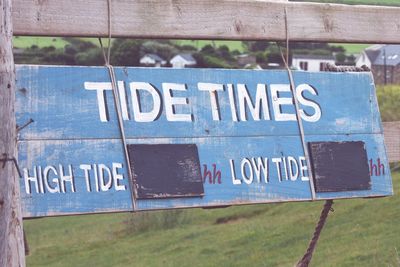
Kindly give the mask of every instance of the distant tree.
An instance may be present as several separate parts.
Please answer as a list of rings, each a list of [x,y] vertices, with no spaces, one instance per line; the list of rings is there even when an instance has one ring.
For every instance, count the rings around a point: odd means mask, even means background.
[[[242,53],[238,50],[236,49],[232,51],[231,50],[231,55],[234,57],[239,55]]]
[[[209,45],[205,45],[201,50],[200,53],[205,54],[211,55],[215,55],[216,53],[215,49],[212,45],[208,44]]]
[[[265,53],[261,51],[259,51],[255,53],[256,61],[258,64],[265,63],[267,62],[267,58]]]
[[[76,55],[74,54],[78,53],[78,51],[76,47],[72,45],[67,44],[67,45],[64,46],[64,49],[65,53],[71,55]]]
[[[356,58],[354,55],[350,55],[348,56],[347,57],[347,61],[351,64],[355,64]]]
[[[267,63],[276,63],[282,66],[284,65],[281,54],[279,47],[275,45],[276,46],[271,46],[268,50],[265,56],[266,58]]]
[[[197,48],[195,46],[189,45],[181,45],[183,46],[178,46],[178,49],[183,52],[185,53],[196,52],[197,52]]]
[[[146,41],[141,45],[140,50],[140,56],[151,53],[152,54],[156,54],[166,60],[170,59],[175,55],[179,53],[179,50],[172,43],[168,42],[148,41]]]
[[[86,51],[90,49],[98,47],[93,42],[82,40],[84,39],[79,38],[69,37],[62,38],[69,43],[68,45],[72,47],[77,51],[79,52]]]
[[[63,50],[59,49],[51,52],[47,52],[43,53],[43,57],[42,62],[46,64],[63,65],[75,65],[76,63],[73,55],[69,55],[65,53],[64,52]]]
[[[75,56],[75,60],[77,65],[97,66],[105,65],[104,64],[104,58],[102,52],[100,48],[93,48],[85,52],[81,52],[76,54]]]
[[[345,63],[346,59],[346,57],[345,53],[341,52],[342,53],[337,53],[336,56],[336,62],[339,63]]]
[[[124,66],[139,66],[140,56],[140,48],[143,41],[128,39],[115,39],[112,44],[111,62],[113,65]]]
[[[266,51],[267,49],[270,45],[270,43],[266,41],[244,41],[243,43],[247,51],[252,52]]]
[[[332,52],[339,53],[345,53],[346,51],[343,46],[341,46],[329,45],[329,47]]]
[[[42,48],[41,47],[41,51],[45,53],[56,51],[56,48],[53,46],[47,46]]]
[[[224,45],[223,45],[219,47],[218,46],[217,52],[219,56],[227,60],[232,60],[233,58],[231,54],[228,46]]]

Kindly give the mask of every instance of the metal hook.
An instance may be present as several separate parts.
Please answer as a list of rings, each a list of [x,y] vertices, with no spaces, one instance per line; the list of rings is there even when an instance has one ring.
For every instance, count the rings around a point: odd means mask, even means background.
[[[17,132],[21,131],[23,129],[29,125],[30,124],[34,122],[35,121],[31,118],[30,117],[29,121],[28,121],[24,124],[21,126],[17,126]]]
[[[8,157],[7,153],[3,153],[3,157],[5,158],[0,159],[0,162],[3,162],[2,168],[4,168],[7,161],[13,161],[14,164],[20,177],[22,177],[22,173],[21,172],[17,161],[15,157],[9,158]]]

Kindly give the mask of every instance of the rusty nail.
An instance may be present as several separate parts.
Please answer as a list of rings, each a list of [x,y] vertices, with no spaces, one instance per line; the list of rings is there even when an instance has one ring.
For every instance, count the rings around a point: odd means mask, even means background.
[[[30,117],[29,121],[22,125],[23,126],[17,127],[17,128],[18,133],[20,131],[24,128],[26,127],[33,122],[35,121],[31,118]]]

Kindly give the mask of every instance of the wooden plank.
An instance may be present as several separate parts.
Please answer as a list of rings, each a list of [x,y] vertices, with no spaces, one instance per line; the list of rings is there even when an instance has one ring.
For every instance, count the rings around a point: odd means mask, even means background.
[[[125,130],[127,138],[174,137],[213,137],[221,136],[298,135],[299,131],[295,118],[294,105],[281,105],[282,101],[290,101],[291,93],[282,90],[290,90],[287,72],[281,70],[267,71],[198,69],[114,68],[124,96],[121,102],[126,104]],[[32,118],[35,122],[21,132],[19,138],[23,140],[101,138],[119,138],[119,133],[113,98],[111,90],[101,91],[103,85],[111,89],[107,72],[104,67],[73,67],[17,66],[18,83],[17,100],[16,104],[18,124],[22,124]],[[314,73],[294,71],[294,78],[297,86],[308,84],[307,90],[303,91],[304,97],[313,103],[302,101],[301,106],[315,121],[304,121],[305,133],[313,134],[382,133],[378,108],[370,99],[376,99],[375,92],[370,73],[330,73],[326,72]],[[177,113],[185,114],[184,121],[173,121],[177,116],[167,112],[170,101],[164,83],[179,84],[185,91],[173,90],[171,94],[185,101],[189,101],[187,105],[174,105]],[[157,111],[150,122],[143,122],[144,115],[139,116],[138,105],[140,101],[142,112],[149,112],[156,106]],[[156,93],[153,98],[146,90],[132,91],[130,86],[135,82],[141,82]],[[212,98],[209,83],[218,87],[215,93],[216,104],[214,110]],[[263,103],[257,111],[250,112],[250,107],[261,101]],[[257,91],[265,96],[264,101],[260,97],[256,102]],[[154,105],[154,99],[159,99],[160,105]],[[139,92],[140,96],[137,101],[135,92]],[[94,91],[95,85],[100,90]],[[103,100],[98,98],[98,91]],[[249,98],[244,95],[247,91]],[[248,98],[252,103],[248,104]]]
[[[138,210],[202,207],[288,201],[302,201],[311,199],[310,185],[290,91],[288,77],[285,71],[189,69],[115,68],[120,90],[123,116],[128,147],[132,154],[135,188],[142,186],[145,192],[137,201]],[[85,213],[127,211],[132,210],[131,195],[117,121],[108,82],[108,74],[104,67],[75,67],[17,66],[18,90],[16,105],[18,125],[35,120],[19,134],[19,159],[23,174],[21,181],[24,205],[24,216],[44,216]],[[370,73],[312,73],[296,71],[294,77],[305,129],[306,142],[364,142],[367,155],[362,163],[370,168],[371,188],[357,190],[317,193],[317,199],[383,196],[392,194],[390,170],[387,160],[375,90]],[[150,160],[138,161],[132,151],[141,144],[162,146],[171,145],[188,145],[192,148],[190,158],[180,157],[178,152],[158,153]],[[173,191],[169,186],[157,186],[157,183],[170,185],[173,173],[191,172],[181,176],[197,183],[194,191],[176,180]],[[150,175],[154,181],[147,183],[135,175]],[[338,175],[346,167],[357,166],[350,161],[337,170]],[[152,172],[146,163],[162,169]],[[203,191],[198,184],[199,165]],[[360,161],[361,157],[355,156],[353,161]]]
[[[25,266],[24,244],[23,239],[22,218],[20,198],[19,183],[17,176],[16,167],[13,161],[17,157],[16,140],[16,127],[14,103],[15,103],[15,69],[12,48],[12,28],[11,9],[12,5],[11,0],[0,0],[0,126],[0,227],[0,266]]]
[[[172,1],[158,0],[144,1],[117,0],[112,2],[112,32],[114,37],[186,39],[224,39],[241,40],[245,39],[264,40],[286,40],[285,21],[285,8],[287,13],[289,40],[298,41],[335,42],[384,43],[400,43],[400,7],[357,6],[330,4],[245,0],[222,0],[216,2],[212,0],[180,0]],[[87,0],[77,0],[72,4],[67,0],[34,1],[28,0],[15,0],[13,9],[14,35],[62,36],[79,36],[104,37],[108,35],[107,1]]]
[[[399,120],[394,122],[384,122],[383,125],[385,140],[385,144],[387,149],[387,153],[389,160],[389,162],[399,162],[400,160],[400,124]]]
[[[138,210],[168,209],[190,207],[205,207],[259,203],[302,201],[311,200],[311,195],[307,169],[299,136],[260,136],[253,137],[185,138],[128,139],[128,144],[196,144],[198,148],[201,175],[204,180],[204,195],[196,197],[137,199]],[[21,180],[21,187],[24,217],[28,217],[107,212],[131,211],[132,209],[126,168],[120,140],[77,140],[23,141],[19,142],[20,163],[23,173]],[[377,159],[380,159],[380,169],[374,168],[371,174],[371,189],[322,193],[317,193],[317,199],[367,197],[392,195],[392,188],[390,170],[386,159],[382,136],[378,134],[364,134],[360,135],[315,135],[307,137],[307,141],[363,141],[366,145],[368,164],[377,164]],[[64,176],[64,187],[61,186],[61,176]],[[99,175],[103,170],[104,176]],[[158,164],[153,168],[159,168]]]

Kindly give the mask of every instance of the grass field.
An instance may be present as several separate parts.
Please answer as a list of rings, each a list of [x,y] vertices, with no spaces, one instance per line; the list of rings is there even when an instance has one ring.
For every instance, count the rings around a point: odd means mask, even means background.
[[[38,46],[39,48],[53,46],[57,49],[60,48],[64,48],[65,45],[69,44],[69,42],[60,37],[45,37],[23,36],[15,36],[13,39],[13,46],[16,48],[28,48],[34,45]],[[80,39],[91,42],[96,45],[100,45],[99,44],[98,38],[80,38]],[[107,45],[107,40],[106,38],[102,38],[103,44]]]
[[[359,54],[366,48],[372,45],[370,44],[357,44],[339,43],[333,43],[330,45],[340,46],[344,47],[345,50],[347,54]]]
[[[223,41],[217,40],[219,41],[214,41],[214,44],[213,43],[213,41],[209,40],[176,40],[175,42],[180,45],[190,45],[195,47],[198,49],[200,49],[206,45],[214,45],[215,44],[216,47],[221,47],[219,46],[226,45],[230,50],[231,51],[238,50],[239,52],[243,52],[244,48],[241,41]]]
[[[377,86],[377,94],[379,105],[381,116],[383,121],[400,121],[400,85],[389,85],[385,86]]]
[[[41,48],[42,47],[54,46],[56,48],[64,48],[64,46],[69,43],[68,42],[58,37],[38,37],[22,36],[18,36],[13,38],[13,46],[16,48],[28,48],[32,46],[33,45],[35,45]]]
[[[31,250],[31,256],[27,257],[28,266],[183,266],[198,267],[202,266],[292,266],[303,255],[324,202],[308,202],[234,207],[214,210],[195,209],[178,211],[125,214],[94,215],[38,219],[25,221],[24,225]],[[335,212],[331,213],[315,253],[311,266],[374,266],[400,266],[400,198],[399,194],[400,172],[393,174],[396,196],[378,199],[337,200],[334,205]]]

